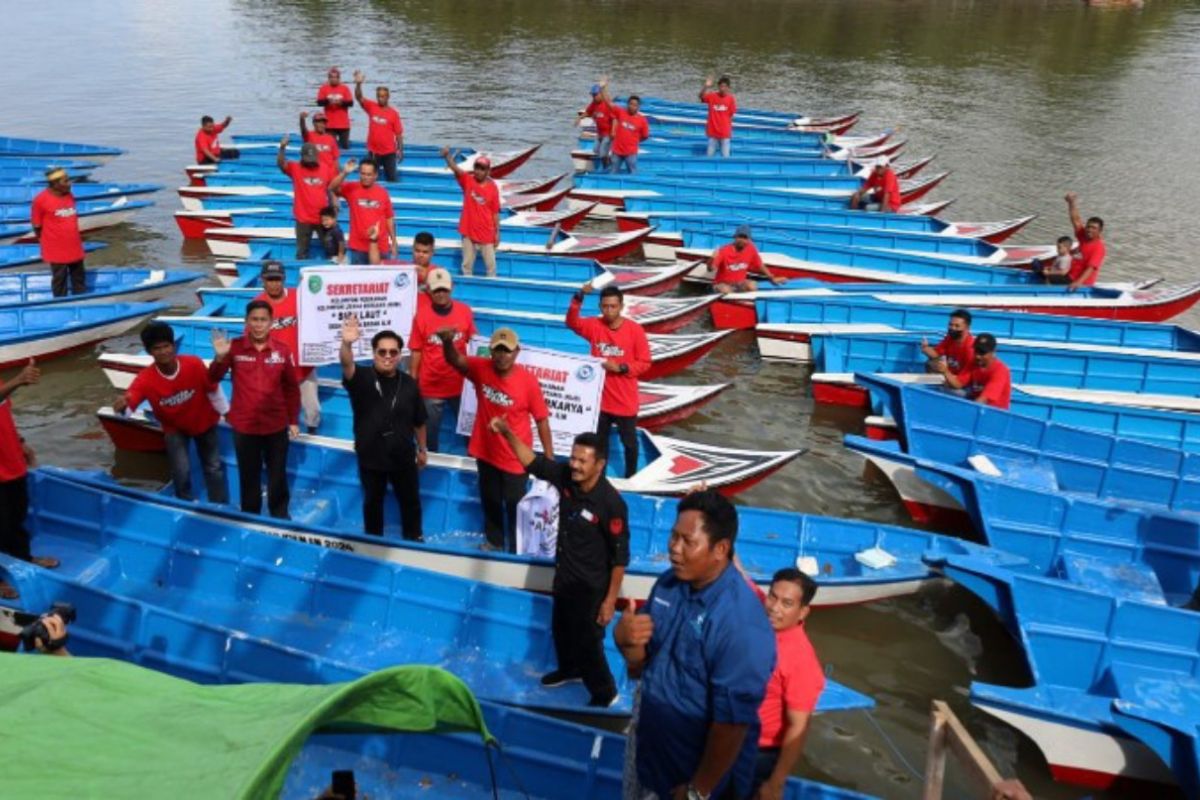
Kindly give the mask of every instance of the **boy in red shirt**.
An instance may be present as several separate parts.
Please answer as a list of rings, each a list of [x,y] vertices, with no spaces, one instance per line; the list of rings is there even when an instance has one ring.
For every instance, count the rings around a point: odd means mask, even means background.
[[[446,327],[439,330],[445,361],[462,375],[472,381],[477,399],[477,409],[468,452],[476,460],[480,498],[484,516],[485,550],[514,552],[517,505],[525,493],[526,476],[524,467],[502,434],[490,427],[491,418],[504,416],[510,429],[525,445],[532,446],[532,419],[536,424],[543,454],[553,460],[553,442],[548,420],[549,414],[537,377],[516,363],[519,350],[519,338],[510,328],[497,328],[490,338],[490,358],[466,356],[456,348],[454,328]]]
[[[1073,260],[1068,275],[1069,282],[1068,291],[1075,291],[1083,286],[1091,286],[1095,284],[1106,256],[1106,245],[1103,239],[1104,222],[1101,218],[1093,216],[1088,218],[1085,224],[1078,208],[1077,196],[1073,191],[1065,196],[1071,222],[1078,245],[1080,256]]]
[[[404,159],[403,123],[397,110],[389,105],[390,93],[389,89],[381,86],[376,88],[376,102],[364,99],[362,88],[365,77],[362,72],[356,70],[354,74],[355,88],[355,98],[367,113],[369,124],[366,145],[369,160],[374,161],[383,173],[386,181],[393,182],[397,180],[397,162]]]
[[[87,292],[83,242],[79,228],[75,202],[68,173],[60,168],[52,168],[46,173],[48,188],[36,195],[31,205],[31,226],[39,243],[42,260],[50,265],[52,274],[51,288],[54,298],[68,295],[68,276],[70,280],[70,294],[79,295]]]
[[[40,379],[40,372],[32,358],[12,380],[0,383],[0,552],[45,568],[59,567],[59,560],[49,557],[34,557],[30,550],[30,536],[24,525],[29,503],[27,481],[28,468],[36,465],[34,451],[18,433],[12,413],[11,395],[21,387],[38,383]],[[0,599],[15,599],[20,595],[9,583],[0,580]]]
[[[463,203],[458,230],[462,235],[462,272],[468,276],[472,276],[477,250],[481,253],[488,277],[495,277],[496,271],[495,253],[500,241],[500,198],[497,184],[490,176],[491,162],[486,156],[476,155],[469,174],[456,163],[457,152],[452,155],[447,147],[441,147],[441,154],[459,184],[463,194]]]
[[[418,380],[418,387],[425,406],[427,419],[426,436],[428,448],[437,452],[441,443],[439,433],[444,413],[448,407],[453,417],[457,417],[465,377],[444,359],[439,331],[448,328],[453,331],[453,347],[465,356],[470,339],[477,333],[472,310],[469,306],[452,298],[453,281],[449,272],[441,268],[428,269],[426,280],[430,301],[419,305],[413,321],[409,342],[411,354],[409,373]],[[414,242],[414,256],[418,246]]]
[[[899,211],[902,201],[898,180],[887,157],[880,157],[876,162],[871,174],[862,187],[852,194],[850,204],[851,209],[872,210],[895,213]]]
[[[209,380],[206,366],[198,356],[177,354],[175,334],[168,324],[156,321],[147,325],[141,333],[141,342],[154,363],[142,370],[125,393],[113,400],[112,407],[118,413],[133,412],[145,401],[149,402],[154,415],[162,427],[175,496],[183,500],[194,500],[190,465],[189,442],[194,443],[203,472],[209,502],[223,504],[228,502],[225,471],[219,448],[217,426],[220,416],[210,397],[220,391],[219,386]]]
[[[328,129],[326,112],[317,112],[313,117],[314,130],[309,130],[307,126],[308,111],[301,111],[299,118],[299,127],[301,134],[302,142],[313,144],[316,148],[319,162],[330,170],[331,178],[340,171],[340,149],[336,138]]]
[[[636,95],[631,95],[628,100],[626,110],[613,105],[612,110],[614,122],[612,151],[613,157],[610,173],[617,174],[623,166],[628,173],[632,174],[636,172],[637,160],[640,142],[650,137],[650,129],[646,117],[640,114],[640,98]]]
[[[1002,409],[1009,409],[1011,400],[1011,376],[1009,368],[996,356],[997,343],[994,335],[984,333],[975,338],[974,346],[975,360],[957,373],[953,372],[945,362],[939,362],[939,370],[943,375],[947,384],[951,389],[962,390],[969,399]]]
[[[295,223],[296,259],[305,261],[309,256],[309,250],[314,234],[319,236],[321,225],[321,211],[331,203],[329,188],[336,174],[329,166],[320,162],[316,145],[306,142],[301,146],[299,163],[286,160],[286,149],[290,138],[286,133],[280,141],[276,163],[281,172],[291,179],[293,190],[293,214]]]
[[[766,275],[773,285],[780,285],[786,281],[781,277],[774,276],[764,263],[756,247],[751,240],[751,228],[744,224],[737,227],[733,242],[718,249],[711,258],[710,266],[714,273],[714,290],[723,295],[735,292],[751,292],[757,290],[758,283],[750,277],[751,273],[760,272]]]
[[[348,149],[350,145],[350,133],[351,123],[349,111],[353,104],[353,96],[348,86],[341,82],[339,67],[331,67],[328,73],[328,81],[319,87],[316,100],[316,104],[324,109],[327,116],[328,130],[337,139],[341,149]]]
[[[579,112],[578,116],[580,121],[586,118],[592,118],[595,128],[595,136],[594,157],[599,161],[599,165],[606,170],[610,167],[610,153],[612,144],[613,108],[607,94],[607,79],[602,79],[600,83],[594,84],[591,88],[592,100],[584,110]]]
[[[222,123],[217,124],[211,116],[204,115],[201,120],[201,127],[194,138],[196,164],[218,164],[223,160],[233,160],[238,158],[240,154],[238,150],[233,148],[223,148],[219,141],[219,134],[225,130],[232,121],[232,116],[227,116]]]
[[[927,366],[927,372],[940,372],[939,363],[944,360],[950,371],[956,374],[975,362],[974,339],[970,332],[972,317],[967,309],[958,309],[951,313],[946,336],[935,347],[931,347],[926,338],[922,338],[921,349],[924,355],[930,360]]]
[[[271,304],[256,299],[247,305],[245,335],[229,341],[222,329],[213,329],[212,340],[215,357],[209,366],[208,379],[217,384],[228,371],[232,374],[233,394],[226,420],[233,429],[238,472],[241,510],[251,514],[260,514],[262,502],[262,476],[264,465],[267,473],[268,510],[272,517],[288,520],[289,491],[287,481],[286,464],[289,439],[300,435],[296,423],[300,402],[293,354],[286,344],[271,336],[272,316]]]
[[[269,303],[272,311],[271,336],[287,346],[294,358],[298,358],[299,348],[297,300],[296,290],[285,287],[285,271],[281,261],[269,260],[263,264],[259,279],[265,290],[252,299]],[[313,367],[302,367],[297,365],[297,378],[299,385],[301,407],[307,432],[315,433],[321,419],[321,409],[318,377]]]
[[[605,286],[600,293],[601,317],[583,319],[580,313],[583,297],[593,290],[590,280],[574,296],[570,303],[565,320],[567,327],[591,344],[591,355],[604,359],[602,366],[606,372],[597,431],[607,452],[612,426],[616,425],[624,453],[625,478],[632,477],[638,468],[638,451],[637,419],[640,410],[639,377],[649,368],[651,360],[648,342],[643,327],[633,320],[623,318],[623,293],[617,286]]]
[[[391,259],[395,259],[397,255],[394,212],[389,192],[377,182],[378,170],[376,164],[366,160],[360,165],[353,159],[348,159],[342,171],[330,183],[329,192],[340,196],[348,201],[350,228],[348,240],[349,261],[351,265],[363,266],[370,263],[370,230],[377,226],[378,235],[384,237],[383,241]],[[347,183],[345,179],[357,168],[360,180]]]
[[[713,91],[713,81],[711,77],[707,77],[699,95],[700,101],[708,106],[706,126],[706,134],[708,138],[707,157],[712,158],[719,148],[722,157],[726,158],[730,156],[733,127],[733,119],[737,109],[736,98],[730,91],[731,82],[729,76],[722,76],[717,83],[717,90]]]

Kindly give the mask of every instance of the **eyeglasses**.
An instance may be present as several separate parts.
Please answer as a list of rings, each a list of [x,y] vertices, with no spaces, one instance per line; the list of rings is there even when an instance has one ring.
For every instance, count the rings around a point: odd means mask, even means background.
[[[387,357],[398,357],[401,351],[398,349],[389,349],[381,348],[376,350],[376,354],[380,356]]]

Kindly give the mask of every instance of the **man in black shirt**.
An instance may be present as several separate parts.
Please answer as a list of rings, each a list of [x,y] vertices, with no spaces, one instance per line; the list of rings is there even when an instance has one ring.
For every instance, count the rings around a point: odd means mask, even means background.
[[[616,686],[604,653],[605,628],[612,619],[629,557],[628,513],[624,501],[605,476],[606,458],[602,440],[594,433],[583,433],[575,438],[568,463],[559,462],[536,453],[512,433],[504,417],[494,417],[490,423],[493,430],[503,436],[528,473],[555,486],[560,495],[555,578],[552,589],[553,599],[552,628],[558,668],[542,677],[542,686],[553,687],[581,679],[591,695],[589,706],[603,708],[611,706],[617,698]]]
[[[358,319],[352,316],[343,322],[340,355],[344,385],[349,394],[353,411],[355,446],[363,492],[363,518],[365,533],[382,536],[383,530],[383,501],[389,481],[399,504],[404,539],[423,542],[422,519],[418,470],[426,465],[426,411],[414,379],[398,369],[403,342],[399,334],[389,331],[380,331],[372,338],[373,366],[369,369],[357,368],[351,345],[360,338]]]

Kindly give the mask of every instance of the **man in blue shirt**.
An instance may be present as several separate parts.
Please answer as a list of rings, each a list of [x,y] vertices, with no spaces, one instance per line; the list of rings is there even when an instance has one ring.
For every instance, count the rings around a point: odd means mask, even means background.
[[[636,732],[637,777],[641,788],[654,793],[661,800],[705,800],[721,796],[749,797],[759,732],[758,710],[775,663],[775,637],[757,598],[732,565],[738,520],[735,507],[716,491],[706,490],[687,495],[679,504],[668,548],[672,569],[658,579],[641,614],[624,613],[613,633],[627,663],[630,676],[642,679],[642,697]]]

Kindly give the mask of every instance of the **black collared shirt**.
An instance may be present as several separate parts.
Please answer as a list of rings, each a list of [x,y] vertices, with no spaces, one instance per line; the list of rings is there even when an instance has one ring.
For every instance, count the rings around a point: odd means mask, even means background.
[[[617,491],[603,475],[590,492],[584,492],[571,480],[569,464],[550,460],[539,453],[527,469],[530,475],[549,482],[559,490],[560,498],[556,561],[555,588],[583,585],[595,589],[607,588],[612,568],[629,564],[629,539],[627,506]]]
[[[355,450],[361,467],[373,470],[389,471],[415,461],[414,429],[426,424],[426,412],[415,379],[399,370],[392,377],[381,375],[372,367],[358,366],[350,380],[342,380],[350,398],[354,419]]]

